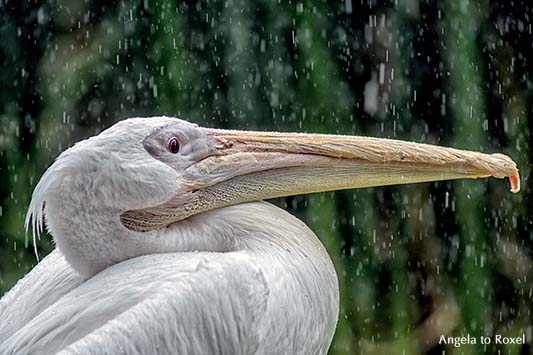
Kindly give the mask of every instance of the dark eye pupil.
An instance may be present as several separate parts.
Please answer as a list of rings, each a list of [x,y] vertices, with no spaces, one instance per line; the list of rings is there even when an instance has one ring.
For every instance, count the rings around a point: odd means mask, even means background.
[[[168,151],[172,153],[173,154],[177,154],[179,151],[179,143],[177,139],[178,138],[172,137],[168,142]]]

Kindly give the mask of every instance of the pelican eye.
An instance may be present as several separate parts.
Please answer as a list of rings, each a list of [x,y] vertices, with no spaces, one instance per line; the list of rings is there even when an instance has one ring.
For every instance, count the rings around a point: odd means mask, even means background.
[[[170,153],[175,154],[177,154],[179,151],[180,146],[179,143],[178,139],[175,137],[171,137],[173,138],[170,138],[167,144],[167,149]]]

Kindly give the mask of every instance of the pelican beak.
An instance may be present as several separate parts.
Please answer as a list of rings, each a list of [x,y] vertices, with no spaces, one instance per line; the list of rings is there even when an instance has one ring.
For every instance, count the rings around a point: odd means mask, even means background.
[[[186,168],[182,177],[185,190],[162,205],[123,213],[121,219],[125,226],[134,230],[143,231],[162,228],[195,214],[212,209],[245,202],[284,196],[324,191],[464,178],[483,178],[492,176],[498,178],[510,178],[511,192],[519,192],[520,182],[516,164],[508,157],[502,154],[488,154],[396,140],[352,136],[238,131],[207,129],[210,155]]]

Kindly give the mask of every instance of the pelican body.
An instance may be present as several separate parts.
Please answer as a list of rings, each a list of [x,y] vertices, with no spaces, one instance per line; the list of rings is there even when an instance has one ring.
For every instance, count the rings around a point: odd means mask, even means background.
[[[126,119],[63,152],[44,174],[33,192],[25,226],[38,238],[45,224],[57,247],[0,300],[0,354],[326,354],[333,337],[338,317],[339,291],[334,266],[319,240],[305,224],[281,209],[261,200],[275,197],[322,191],[459,178],[510,177],[513,191],[519,190],[518,170],[510,158],[500,154],[485,154],[386,139],[327,135],[219,130],[206,128],[172,117]]]

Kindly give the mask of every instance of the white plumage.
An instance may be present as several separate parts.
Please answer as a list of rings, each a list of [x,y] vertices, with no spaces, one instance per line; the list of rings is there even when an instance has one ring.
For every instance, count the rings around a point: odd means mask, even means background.
[[[44,222],[58,247],[0,300],[0,354],[325,354],[333,337],[338,316],[339,292],[335,270],[323,246],[304,223],[271,204],[253,201],[279,196],[344,188],[481,176],[518,176],[514,162],[502,155],[489,155],[397,141],[338,136],[228,131],[203,128],[176,118],[156,117],[124,120],[96,136],[77,144],[63,153],[45,173],[34,191],[26,223],[38,237]]]
[[[212,211],[198,217],[208,222],[193,220],[189,224],[201,226],[201,230],[188,229],[189,236],[194,237],[200,233],[208,238],[212,233],[232,235],[243,242],[238,251],[219,253],[206,252],[174,253],[142,256],[130,259],[112,266],[85,281],[73,271],[59,251],[55,250],[0,301],[1,320],[0,334],[2,354],[54,353],[62,350],[64,354],[231,354],[272,353],[321,354],[326,352],[334,332],[338,310],[338,292],[335,272],[324,249],[310,230],[302,223],[284,211],[264,202],[255,202]],[[283,241],[285,233],[293,235],[293,240]],[[271,249],[276,244],[276,253]]]

